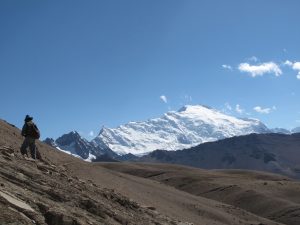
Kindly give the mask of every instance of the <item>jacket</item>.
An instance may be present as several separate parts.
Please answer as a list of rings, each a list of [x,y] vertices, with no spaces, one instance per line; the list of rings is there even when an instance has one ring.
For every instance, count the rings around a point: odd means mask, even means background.
[[[33,131],[33,127],[34,123],[31,121],[27,121],[29,122],[25,122],[23,126],[21,134],[23,134],[21,135],[25,137],[29,136],[32,136]]]

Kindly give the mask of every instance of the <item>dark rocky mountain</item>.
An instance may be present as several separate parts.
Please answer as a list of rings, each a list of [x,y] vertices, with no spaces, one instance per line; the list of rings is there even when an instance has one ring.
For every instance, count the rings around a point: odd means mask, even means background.
[[[124,155],[120,155],[115,158],[121,161],[137,161],[140,157],[137,156],[130,153]]]
[[[43,142],[53,147],[57,147],[57,144],[56,144],[54,139],[50,138],[46,138]]]
[[[290,134],[293,133],[289,130],[282,128],[272,128],[274,129],[270,129],[271,133],[288,134]]]
[[[74,156],[78,156],[83,159],[89,161],[103,155],[106,155],[112,158],[118,157],[116,156],[118,155],[109,149],[109,148],[101,146],[96,146],[93,142],[89,142],[89,141],[82,137],[81,137],[79,133],[75,131],[63,135],[55,140],[51,138],[47,138],[43,141],[49,145]]]
[[[277,173],[299,178],[300,178],[300,133],[288,135],[280,134],[253,134],[225,139],[220,141],[202,144],[192,148],[179,151],[171,151],[157,150],[143,157],[139,160],[143,161],[179,164],[208,169],[241,169],[265,171]]]

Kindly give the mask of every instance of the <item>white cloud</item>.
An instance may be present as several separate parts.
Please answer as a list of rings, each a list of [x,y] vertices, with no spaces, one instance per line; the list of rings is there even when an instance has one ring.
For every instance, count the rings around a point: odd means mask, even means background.
[[[286,60],[284,64],[285,65],[289,66],[294,70],[298,72],[297,76],[295,77],[300,80],[300,62],[292,62],[288,60]]]
[[[264,114],[269,114],[271,112],[271,108],[263,108],[259,106],[257,106],[253,108],[256,112]]]
[[[293,67],[291,67],[295,70],[299,70],[300,72],[300,62],[295,62],[294,64],[293,62]]]
[[[261,106],[257,106],[253,108],[253,110],[259,113],[263,114],[267,114],[271,113],[271,112],[276,110],[277,109],[276,106],[274,106],[271,108],[262,108]]]
[[[296,77],[298,77],[296,78],[300,80],[300,62],[296,62],[294,63],[292,68],[297,71],[298,71],[298,73]]]
[[[164,95],[163,95],[159,97],[161,98],[160,99],[165,103],[169,102],[168,101],[166,96]]]
[[[235,108],[236,112],[240,114],[243,114],[244,113],[244,109],[241,108],[239,104],[237,104]]]
[[[239,64],[238,68],[241,72],[245,72],[250,73],[252,77],[261,76],[265,74],[266,73],[273,73],[277,76],[281,75],[282,73],[281,69],[279,67],[276,63],[272,62],[267,62],[257,65],[251,65],[248,63],[243,63]]]
[[[94,137],[94,131],[90,131],[89,134],[89,136]]]
[[[232,67],[229,65],[224,64],[221,66],[225,69],[232,70]]]

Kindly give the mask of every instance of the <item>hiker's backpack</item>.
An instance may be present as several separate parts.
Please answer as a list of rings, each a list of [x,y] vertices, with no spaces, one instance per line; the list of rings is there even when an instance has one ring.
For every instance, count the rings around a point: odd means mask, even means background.
[[[33,123],[32,126],[31,132],[31,136],[36,139],[39,139],[40,137],[40,132],[37,126]]]

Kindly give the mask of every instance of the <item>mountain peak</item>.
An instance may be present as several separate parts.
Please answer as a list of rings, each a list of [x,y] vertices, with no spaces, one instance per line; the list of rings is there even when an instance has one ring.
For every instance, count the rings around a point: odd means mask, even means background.
[[[76,131],[71,131],[71,132],[66,135],[68,135],[73,136],[79,138],[81,138],[80,134]]]
[[[212,108],[211,107],[199,104],[195,105],[186,105],[180,108],[177,112],[181,112],[194,111],[199,110],[204,108],[212,110],[214,109]]]
[[[78,132],[74,131],[72,131],[68,133],[63,135],[56,140],[55,142],[60,145],[68,145],[74,142],[77,142],[83,140],[83,139]]]
[[[172,111],[165,114],[161,117],[138,122],[131,122],[112,129],[108,128],[102,129],[99,135],[94,139],[94,143],[101,146],[104,145],[121,155],[129,153],[139,155],[151,152],[158,149],[171,150],[179,150],[195,146],[201,143],[214,141],[225,138],[253,133],[264,133],[269,131],[265,125],[257,120],[246,120],[227,115],[212,108],[202,105],[186,105],[177,111]]]

